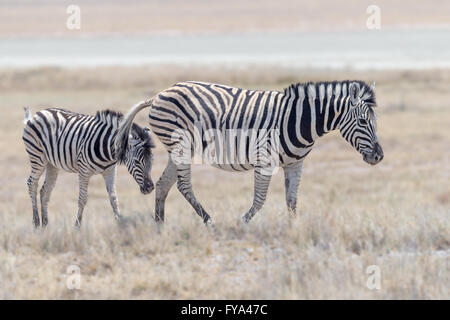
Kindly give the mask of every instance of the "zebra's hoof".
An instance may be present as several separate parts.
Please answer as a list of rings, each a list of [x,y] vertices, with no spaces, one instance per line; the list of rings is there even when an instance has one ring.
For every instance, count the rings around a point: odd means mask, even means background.
[[[156,222],[154,223],[160,224],[164,224],[164,218],[163,218],[160,216],[156,214],[155,215],[153,219]]]
[[[211,219],[207,219],[209,220],[205,221],[205,226],[209,229],[213,230],[214,232],[216,229],[216,228],[214,224]]]
[[[242,216],[240,221],[245,225],[249,225],[248,224],[251,219],[251,218],[246,215],[245,215],[243,216]]]
[[[209,233],[213,234],[211,235],[216,235],[216,236],[220,234],[219,231],[219,230],[212,221],[210,218],[206,223],[205,221],[205,225]]]
[[[127,222],[125,217],[124,217],[120,215],[115,215],[114,218],[116,222],[120,225],[121,225]]]

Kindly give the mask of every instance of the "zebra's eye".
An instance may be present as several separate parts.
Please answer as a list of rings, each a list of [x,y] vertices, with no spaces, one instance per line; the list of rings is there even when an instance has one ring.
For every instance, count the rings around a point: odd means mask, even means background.
[[[366,126],[368,123],[366,119],[360,118],[358,120],[358,124],[361,126]]]

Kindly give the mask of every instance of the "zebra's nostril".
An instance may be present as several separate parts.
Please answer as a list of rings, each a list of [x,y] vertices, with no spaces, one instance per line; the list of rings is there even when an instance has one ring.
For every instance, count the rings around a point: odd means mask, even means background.
[[[377,162],[380,162],[383,158],[384,157],[382,153],[381,154],[377,154],[374,156],[374,160]]]

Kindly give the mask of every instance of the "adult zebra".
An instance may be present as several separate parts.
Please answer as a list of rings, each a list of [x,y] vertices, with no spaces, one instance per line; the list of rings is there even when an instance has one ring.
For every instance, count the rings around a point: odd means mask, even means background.
[[[88,185],[91,175],[102,174],[104,179],[116,220],[120,218],[117,198],[115,188],[115,179],[117,163],[125,163],[129,172],[137,182],[143,195],[149,193],[154,189],[150,174],[152,159],[152,150],[154,144],[147,128],[142,128],[136,124],[132,125],[130,140],[125,147],[120,158],[117,157],[115,150],[115,141],[119,124],[123,117],[121,113],[108,110],[98,111],[95,116],[85,115],[58,108],[50,108],[41,111],[32,116],[29,109],[25,107],[25,113],[23,139],[31,163],[31,173],[27,182],[28,188],[32,203],[34,227],[39,227],[40,223],[37,202],[37,189],[40,176],[46,170],[45,181],[40,192],[41,205],[42,225],[46,226],[48,222],[48,203],[60,169],[79,174],[79,190],[78,211],[76,225],[80,227],[83,211],[88,199]],[[141,105],[145,105],[144,101]]]
[[[200,134],[202,150],[208,150],[210,145],[219,145],[220,152],[230,155],[235,154],[236,163],[224,162],[212,163],[217,167],[227,170],[236,171],[255,169],[254,180],[254,197],[252,205],[242,218],[247,223],[262,206],[265,201],[271,175],[265,168],[271,165],[272,161],[250,162],[251,155],[262,153],[260,149],[276,149],[275,161],[284,170],[287,208],[294,214],[296,209],[297,193],[300,180],[303,160],[311,150],[317,138],[330,131],[339,129],[343,137],[358,151],[362,154],[365,161],[371,164],[377,164],[384,156],[376,134],[376,120],[373,108],[376,104],[375,99],[374,88],[361,81],[355,81],[304,83],[293,84],[283,91],[255,91],[208,83],[188,81],[178,83],[156,95],[151,103],[149,115],[151,128],[166,148],[170,155],[168,164],[156,185],[156,197],[155,220],[164,221],[164,205],[168,192],[176,181],[179,190],[207,225],[212,219],[197,200],[192,190],[190,162],[175,161],[181,150],[186,150],[186,146],[180,147],[185,142],[177,132],[183,131],[188,141],[195,141],[200,127],[206,134]],[[118,134],[118,152],[124,152],[130,126],[135,115],[146,106],[135,106],[126,116]],[[269,130],[279,143],[261,144],[257,142],[250,146],[252,140],[245,132],[263,131],[262,137],[267,137]],[[206,133],[211,129],[221,132],[225,130],[235,131],[244,129],[243,133],[232,136],[223,133],[219,142]],[[242,142],[240,148],[232,148],[238,141]],[[195,152],[192,142],[187,148]],[[236,149],[241,153],[236,155]]]

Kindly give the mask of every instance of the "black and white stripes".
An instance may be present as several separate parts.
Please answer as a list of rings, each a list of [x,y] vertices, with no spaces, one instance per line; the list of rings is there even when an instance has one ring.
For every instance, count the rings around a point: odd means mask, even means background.
[[[168,192],[176,180],[179,190],[205,222],[211,221],[209,216],[194,196],[191,183],[191,162],[186,160],[185,155],[195,156],[200,146],[202,159],[212,151],[214,161],[209,163],[219,168],[232,171],[255,170],[255,187],[253,204],[243,218],[247,223],[264,204],[272,171],[266,168],[275,166],[283,168],[285,176],[286,200],[289,210],[294,213],[303,160],[311,150],[317,138],[330,131],[339,129],[346,140],[363,155],[364,161],[375,164],[382,160],[383,154],[376,135],[376,120],[373,108],[375,104],[374,89],[361,81],[326,82],[294,84],[282,91],[262,91],[248,90],[216,84],[189,81],[178,83],[156,95],[152,100],[149,115],[151,129],[165,146],[170,155],[169,162],[162,176],[156,185],[156,220],[164,220],[164,203]],[[137,106],[131,110],[125,118],[118,141],[127,136],[127,131],[134,117],[144,106]],[[259,155],[266,155],[269,149],[269,157]]]
[[[79,206],[76,224],[80,225],[82,218],[82,214],[88,198],[87,190],[90,177],[95,174],[103,175],[115,217],[119,218],[119,211],[114,182],[118,158],[115,151],[115,141],[119,124],[122,118],[121,114],[110,110],[100,111],[94,116],[85,115],[55,108],[50,108],[38,112],[32,117],[28,108],[26,110],[23,140],[30,159],[31,173],[28,182],[28,186],[33,208],[33,222],[37,228],[40,224],[37,203],[37,194],[38,182],[41,175],[46,170],[45,182],[40,192],[42,211],[42,225],[44,226],[48,224],[47,208],[51,192],[55,184],[59,169],[79,174]],[[154,146],[148,131],[133,123],[130,138],[119,161],[126,164],[129,171],[140,186],[142,193],[149,193],[153,188],[150,173],[152,156],[150,148]]]

